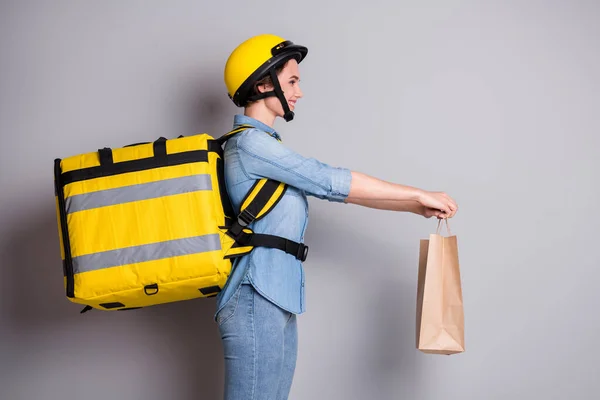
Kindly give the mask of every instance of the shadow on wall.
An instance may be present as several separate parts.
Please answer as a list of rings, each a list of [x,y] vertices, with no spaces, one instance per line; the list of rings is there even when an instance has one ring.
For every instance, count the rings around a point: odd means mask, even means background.
[[[381,399],[390,399],[397,398],[400,392],[408,398],[420,398],[420,354],[415,347],[416,309],[416,295],[418,267],[416,253],[410,255],[389,246],[389,242],[381,239],[385,231],[374,234],[377,230],[377,226],[367,227],[347,222],[360,220],[355,218],[346,218],[342,220],[334,220],[322,211],[311,211],[310,225],[306,238],[312,256],[324,261],[337,274],[352,275],[354,279],[364,284],[365,290],[364,297],[359,293],[349,294],[343,299],[339,299],[339,307],[343,307],[348,300],[359,302],[367,301],[368,305],[359,308],[367,312],[366,318],[359,318],[367,323],[363,326],[355,328],[367,331],[360,337],[369,338],[361,343],[363,347],[357,351],[356,360],[361,360],[357,365],[357,376],[362,375],[369,382],[363,386],[367,397]],[[387,212],[379,210],[360,210],[356,205],[346,205],[345,215],[360,212],[366,214]],[[396,230],[395,237],[401,242],[400,236]],[[413,218],[407,215],[393,218]],[[361,221],[369,220],[364,216]]]
[[[125,312],[107,312],[92,310],[84,314],[78,312],[84,307],[67,300],[63,287],[62,273],[57,236],[56,219],[50,209],[49,212],[36,216],[33,212],[29,220],[23,221],[15,229],[16,233],[5,241],[3,272],[10,295],[4,307],[8,312],[3,321],[9,324],[16,334],[32,332],[56,332],[58,327],[68,332],[71,327],[75,332],[85,327],[103,334],[103,343],[94,343],[100,352],[103,347],[109,347],[113,341],[130,341],[135,344],[145,339],[138,337],[139,333],[146,331],[164,349],[156,349],[158,354],[173,354],[181,359],[169,361],[175,364],[177,370],[186,372],[187,378],[178,378],[179,382],[189,382],[190,388],[180,389],[185,395],[184,399],[196,399],[200,392],[211,398],[218,398],[222,392],[222,350],[217,328],[213,321],[215,299],[202,299],[163,305]],[[84,340],[76,340],[72,346],[89,346]],[[132,333],[126,337],[121,336],[123,331]],[[45,205],[41,208],[48,210]]]
[[[223,375],[222,349],[217,327],[213,320],[215,308],[215,298],[203,299],[160,305],[143,309],[124,312],[107,312],[92,310],[84,314],[79,313],[83,306],[71,303],[65,296],[58,238],[53,192],[45,194],[43,203],[27,214],[27,218],[3,227],[4,235],[0,254],[5,254],[2,264],[4,281],[3,306],[5,313],[3,320],[16,335],[29,332],[54,332],[59,328],[66,332],[84,327],[108,335],[105,342],[95,344],[101,352],[102,346],[110,346],[111,340],[123,340],[136,341],[140,331],[150,328],[153,341],[157,339],[163,349],[158,349],[160,353],[173,355],[170,360],[178,371],[182,371],[187,376],[178,378],[187,388],[178,387],[179,398],[193,400],[200,398],[216,399],[222,397]],[[193,92],[192,98],[183,100],[191,105],[184,117],[185,136],[206,131],[217,137],[231,127],[232,115],[227,114],[226,102],[230,100],[218,91],[214,82],[199,82],[188,93]],[[119,326],[132,334],[128,337],[111,337],[111,326]],[[51,171],[53,159],[48,159],[48,171]],[[74,345],[89,346],[82,340]]]
[[[233,115],[236,113],[242,113],[243,109],[235,107],[227,95],[222,79],[214,79],[212,80],[202,80],[197,83],[193,82],[183,89],[187,95],[184,103],[190,107],[184,110],[184,115],[181,116],[185,122],[183,125],[185,129],[183,134],[188,135],[200,133],[208,133],[216,138],[233,128]],[[222,76],[216,73],[213,76],[220,78]]]

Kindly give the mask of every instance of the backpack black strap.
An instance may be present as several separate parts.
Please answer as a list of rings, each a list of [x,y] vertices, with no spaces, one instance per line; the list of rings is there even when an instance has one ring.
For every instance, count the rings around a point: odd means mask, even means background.
[[[308,253],[308,246],[282,237],[265,234],[257,234],[246,228],[254,221],[259,220],[270,212],[284,195],[287,189],[287,185],[283,183],[268,179],[262,179],[257,181],[249,191],[241,206],[241,211],[237,218],[228,229],[226,233],[237,242],[232,248],[245,247],[263,247],[276,248],[294,256],[301,261],[305,261]],[[238,256],[243,254],[235,254]]]
[[[254,221],[259,220],[269,213],[283,197],[287,188],[287,184],[264,178],[259,180],[251,187],[242,203],[238,217],[228,227],[226,234],[236,241],[231,250],[238,250],[226,257],[233,258],[249,253],[255,247],[265,247],[278,249],[292,255],[301,261],[305,261],[308,253],[308,246],[282,237],[265,234],[256,234],[246,227]],[[221,145],[240,132],[253,127],[249,125],[242,125],[215,140]]]
[[[265,234],[258,234],[244,229],[236,236],[231,235],[231,231],[226,233],[235,239],[235,243],[231,249],[244,248],[243,251],[225,257],[228,258],[232,258],[247,254],[255,247],[263,247],[279,249],[293,256],[297,259],[303,262],[306,260],[309,248],[306,244],[296,242],[282,237]]]
[[[244,130],[254,128],[253,126],[245,124],[243,124],[227,133],[216,139],[215,139],[218,144],[220,145],[224,144],[227,140],[231,138],[237,134],[244,131]]]

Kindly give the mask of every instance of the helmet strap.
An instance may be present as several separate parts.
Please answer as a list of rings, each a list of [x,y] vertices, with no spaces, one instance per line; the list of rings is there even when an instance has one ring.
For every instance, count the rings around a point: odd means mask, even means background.
[[[274,91],[281,103],[283,108],[285,121],[287,122],[291,121],[294,117],[294,113],[290,109],[280,85],[279,80],[276,73],[274,67],[270,72],[272,83],[273,81]]]
[[[294,112],[290,110],[282,89],[281,88],[275,69],[276,68],[270,69],[270,76],[275,90],[257,94],[248,98],[248,100],[253,101],[275,96],[278,98],[283,108],[284,114],[283,118],[288,122],[294,118]]]

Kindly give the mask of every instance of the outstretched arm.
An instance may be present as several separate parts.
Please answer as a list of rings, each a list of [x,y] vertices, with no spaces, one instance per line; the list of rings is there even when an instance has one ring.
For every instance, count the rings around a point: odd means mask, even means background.
[[[450,218],[457,212],[457,206],[453,199],[442,192],[431,192],[409,186],[387,182],[362,173],[342,168],[336,168],[312,158],[305,157],[289,149],[265,133],[256,129],[251,129],[239,134],[237,146],[243,156],[241,164],[243,170],[249,179],[258,179],[266,177],[298,188],[313,196],[331,201],[351,203],[368,207],[396,211],[411,211],[429,217],[434,215],[443,218]],[[420,207],[423,213],[419,212]]]
[[[352,175],[351,186],[349,194],[345,201],[348,203],[355,204],[367,207],[387,210],[412,212],[427,217],[436,216],[440,218],[452,218],[458,209],[456,202],[446,194],[442,192],[431,192],[421,189],[409,186],[384,181],[379,179],[353,170]]]

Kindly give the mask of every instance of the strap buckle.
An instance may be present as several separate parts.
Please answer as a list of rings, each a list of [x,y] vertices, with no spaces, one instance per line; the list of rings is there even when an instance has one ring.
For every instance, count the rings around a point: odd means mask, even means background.
[[[306,245],[302,243],[300,243],[298,247],[298,252],[296,256],[296,258],[303,262],[306,261],[309,249],[309,246]]]
[[[303,243],[297,243],[293,241],[285,239],[285,247],[281,249],[287,253],[294,256],[299,260],[303,262],[306,260],[308,253],[309,247]]]
[[[243,227],[245,227],[249,225],[256,217],[246,209],[239,214],[238,219],[238,223]]]
[[[237,219],[229,228],[226,233],[226,234],[234,239],[238,244],[243,245],[248,245],[250,238],[249,234],[246,233],[242,230],[247,227],[256,217],[251,213],[247,210],[243,210],[239,215]]]
[[[226,232],[227,235],[233,239],[238,244],[244,246],[249,244],[251,236],[252,235],[243,231],[243,227],[236,221]]]

